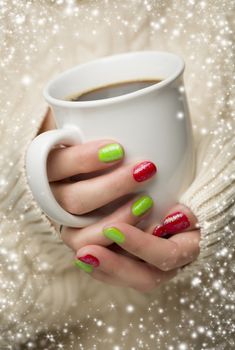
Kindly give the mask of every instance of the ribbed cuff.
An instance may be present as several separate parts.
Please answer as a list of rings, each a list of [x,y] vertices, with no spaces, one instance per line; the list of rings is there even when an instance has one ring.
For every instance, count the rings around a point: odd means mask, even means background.
[[[189,188],[181,197],[179,202],[191,209],[195,216],[197,217],[201,235],[199,255],[195,261],[181,268],[175,277],[174,281],[192,277],[194,273],[211,263],[215,263],[218,252],[224,248],[228,248],[234,244],[235,238],[234,230],[231,228],[234,224],[235,208],[235,138],[232,133],[224,132],[224,135],[215,136],[211,136],[205,140],[200,145],[197,156],[197,174],[195,179]]]

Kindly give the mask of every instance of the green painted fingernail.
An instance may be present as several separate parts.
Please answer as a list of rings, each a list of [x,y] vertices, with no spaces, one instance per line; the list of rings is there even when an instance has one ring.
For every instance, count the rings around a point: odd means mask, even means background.
[[[131,208],[133,216],[139,216],[143,214],[153,206],[153,201],[151,197],[147,196],[143,196],[134,203]]]
[[[109,144],[100,149],[99,150],[98,154],[99,158],[99,160],[106,163],[121,159],[124,155],[124,151],[122,147],[118,144],[116,143],[112,143],[114,144]]]
[[[75,262],[74,260],[74,264],[77,268],[78,267],[82,270],[88,273],[91,273],[93,270],[93,266],[89,264],[87,264],[83,262],[80,260],[76,260]]]
[[[103,230],[104,237],[105,236],[111,240],[118,244],[123,243],[125,240],[125,236],[121,231],[114,227],[110,227]]]

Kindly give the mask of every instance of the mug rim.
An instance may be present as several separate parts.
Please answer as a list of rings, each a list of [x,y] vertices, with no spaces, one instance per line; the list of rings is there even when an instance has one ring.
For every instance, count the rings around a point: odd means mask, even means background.
[[[123,101],[141,96],[155,90],[159,90],[169,85],[177,79],[184,71],[185,67],[185,63],[182,57],[177,54],[170,52],[165,51],[149,50],[142,50],[140,51],[133,51],[116,54],[109,55],[94,59],[77,65],[71,68],[66,70],[55,77],[48,82],[43,91],[43,95],[47,102],[51,105],[62,107],[76,108],[79,107],[94,107],[101,106]],[[113,58],[117,58],[125,56],[133,56],[141,54],[146,54],[154,55],[158,54],[171,56],[177,59],[180,66],[176,68],[175,72],[168,77],[155,84],[143,88],[123,95],[101,99],[88,101],[75,101],[63,100],[58,98],[52,97],[49,91],[51,87],[57,80],[66,75],[78,69],[88,65],[97,63],[102,61],[104,62]]]

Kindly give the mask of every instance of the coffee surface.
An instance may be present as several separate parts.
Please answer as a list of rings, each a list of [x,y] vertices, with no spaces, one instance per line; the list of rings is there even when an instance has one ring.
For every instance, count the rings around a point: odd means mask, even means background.
[[[81,93],[75,94],[71,96],[66,98],[66,100],[77,102],[75,101],[90,101],[97,100],[106,99],[123,95],[139,90],[158,83],[162,80],[158,79],[160,80],[153,79],[155,80],[145,80],[133,81],[121,82],[113,84],[108,85],[87,91]]]

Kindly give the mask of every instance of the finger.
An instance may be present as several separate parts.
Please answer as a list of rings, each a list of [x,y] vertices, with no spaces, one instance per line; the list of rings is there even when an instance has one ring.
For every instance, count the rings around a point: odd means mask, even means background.
[[[197,219],[190,209],[182,204],[178,204],[172,208],[171,209],[167,214],[160,225],[150,227],[147,232],[151,232],[154,235],[159,237],[163,237],[174,234],[188,231],[190,231],[194,230],[198,228]]]
[[[87,245],[91,244],[107,246],[113,243],[101,233],[105,225],[108,225],[115,221],[116,222],[125,222],[131,225],[135,225],[141,221],[147,218],[151,211],[153,207],[153,203],[150,197],[149,204],[145,207],[140,215],[133,215],[132,209],[136,204],[137,202],[140,207],[141,203],[141,197],[143,202],[142,206],[146,200],[146,196],[136,196],[123,205],[111,214],[105,217],[98,222],[84,228],[79,228],[67,227],[63,226],[61,237],[65,244],[75,251]]]
[[[199,231],[195,231],[184,233],[188,235],[189,239],[181,240],[179,245],[176,240],[168,239],[168,240],[145,233],[139,229],[126,223],[113,223],[111,227],[104,227],[103,234],[112,241],[119,245],[130,253],[138,257],[164,271],[168,271],[175,268],[192,261],[191,259],[195,258],[199,253],[199,243],[200,235]]]
[[[201,235],[199,230],[193,230],[195,231],[182,232],[181,234],[170,236],[169,240],[176,243],[178,247],[180,247],[179,255],[177,261],[176,267],[180,267],[189,263],[193,262],[198,256],[200,252],[200,243]]]
[[[48,157],[47,166],[47,172],[49,181],[56,181],[60,180],[79,174],[92,172],[98,170],[109,168],[115,164],[119,161],[124,158],[124,151],[121,145],[111,140],[98,140],[63,148],[59,148],[53,149],[50,153]]]
[[[130,164],[121,166],[114,170],[110,173],[101,175],[97,177],[71,184],[65,183],[52,183],[51,188],[55,197],[59,203],[64,209],[73,214],[84,214],[101,207],[123,196],[134,192],[139,189],[141,189],[146,182],[156,174],[156,167],[151,161],[144,161],[134,165]]]
[[[143,262],[135,261],[128,257],[117,254],[104,247],[93,245],[92,245],[81,248],[76,254],[77,260],[75,264],[86,271],[91,273],[93,277],[108,283],[132,288],[142,292],[147,292],[153,290],[160,284],[172,278],[178,271],[163,272],[152,266]],[[103,271],[103,275],[99,273]]]

